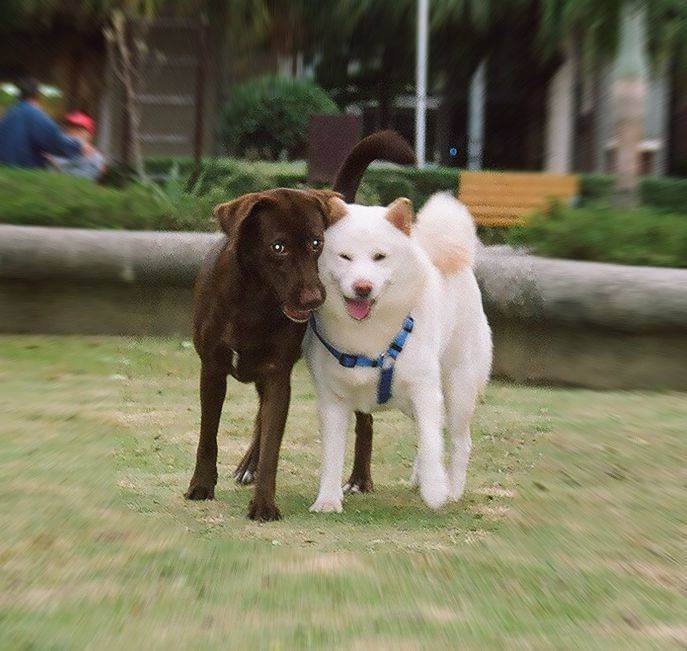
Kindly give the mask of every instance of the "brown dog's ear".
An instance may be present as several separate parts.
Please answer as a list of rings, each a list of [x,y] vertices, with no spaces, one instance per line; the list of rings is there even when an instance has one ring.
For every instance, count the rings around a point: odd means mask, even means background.
[[[213,210],[213,214],[218,221],[223,231],[232,239],[236,238],[244,221],[255,209],[258,205],[270,202],[270,198],[261,193],[249,193],[231,201],[217,205]]]
[[[387,207],[386,219],[393,225],[407,235],[410,235],[412,223],[414,222],[414,213],[412,203],[410,199],[402,197],[395,200]]]
[[[311,190],[310,193],[318,202],[325,216],[325,227],[328,228],[347,214],[347,210],[346,205],[341,194],[331,190]]]

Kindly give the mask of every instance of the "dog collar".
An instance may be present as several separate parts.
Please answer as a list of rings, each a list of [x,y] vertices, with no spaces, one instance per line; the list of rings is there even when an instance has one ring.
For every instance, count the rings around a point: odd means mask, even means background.
[[[309,322],[314,333],[327,350],[335,357],[340,365],[346,368],[353,368],[357,366],[364,367],[380,368],[380,376],[377,391],[377,404],[385,404],[390,399],[395,361],[402,351],[408,337],[414,326],[414,321],[411,316],[407,316],[404,321],[401,330],[396,336],[386,351],[374,359],[365,356],[341,352],[322,337],[317,328],[315,317],[311,315]]]

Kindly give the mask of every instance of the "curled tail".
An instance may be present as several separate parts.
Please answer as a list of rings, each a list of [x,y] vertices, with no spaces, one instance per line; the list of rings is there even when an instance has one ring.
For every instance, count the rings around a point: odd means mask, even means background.
[[[479,242],[474,222],[467,208],[449,193],[438,193],[431,196],[419,212],[414,230],[414,235],[433,263],[444,275],[450,275],[473,266]]]
[[[391,130],[383,130],[375,133],[363,139],[355,146],[338,171],[333,187],[333,191],[340,192],[347,203],[353,203],[363,175],[370,163],[377,159],[399,164],[415,164],[415,156],[411,147],[401,135]]]

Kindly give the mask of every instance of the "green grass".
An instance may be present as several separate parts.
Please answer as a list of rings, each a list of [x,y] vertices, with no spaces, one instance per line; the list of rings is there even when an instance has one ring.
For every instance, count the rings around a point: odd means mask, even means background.
[[[178,341],[117,339],[3,337],[0,344],[0,645],[1,649],[134,648],[613,648],[683,647],[687,642],[687,469],[687,397],[679,394],[602,393],[517,387],[493,382],[475,418],[474,449],[465,500],[438,513],[429,512],[407,485],[415,440],[409,422],[393,412],[377,417],[373,469],[376,493],[348,497],[343,515],[310,514],[306,509],[316,494],[318,461],[313,390],[304,368],[299,365],[278,479],[278,499],[285,521],[258,525],[243,518],[251,491],[228,480],[249,438],[254,408],[253,388],[232,383],[220,435],[220,482],[214,503],[186,503],[181,496],[191,474],[199,413],[196,397],[197,362],[193,351]]]

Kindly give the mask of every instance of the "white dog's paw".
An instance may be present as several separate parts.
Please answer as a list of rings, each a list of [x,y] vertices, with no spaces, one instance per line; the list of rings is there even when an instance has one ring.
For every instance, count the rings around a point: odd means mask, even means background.
[[[441,472],[437,472],[427,477],[422,478],[420,482],[420,492],[423,500],[431,509],[440,509],[446,502],[449,495],[449,487],[446,473],[442,470]]]
[[[452,487],[449,492],[448,496],[448,500],[454,502],[459,502],[462,497],[464,493],[464,486],[462,486],[457,488],[456,487]]]
[[[467,464],[463,463],[458,464],[452,464],[449,474],[451,478],[451,485],[448,492],[448,498],[453,502],[457,502],[463,495],[468,476],[468,471]]]
[[[318,496],[317,501],[309,508],[310,512],[329,513],[341,513],[343,510],[343,497],[336,496],[332,497],[328,496]]]
[[[462,497],[464,493],[466,482],[466,474],[464,471],[459,478],[454,477],[449,492],[448,499],[451,501],[459,501]]]

